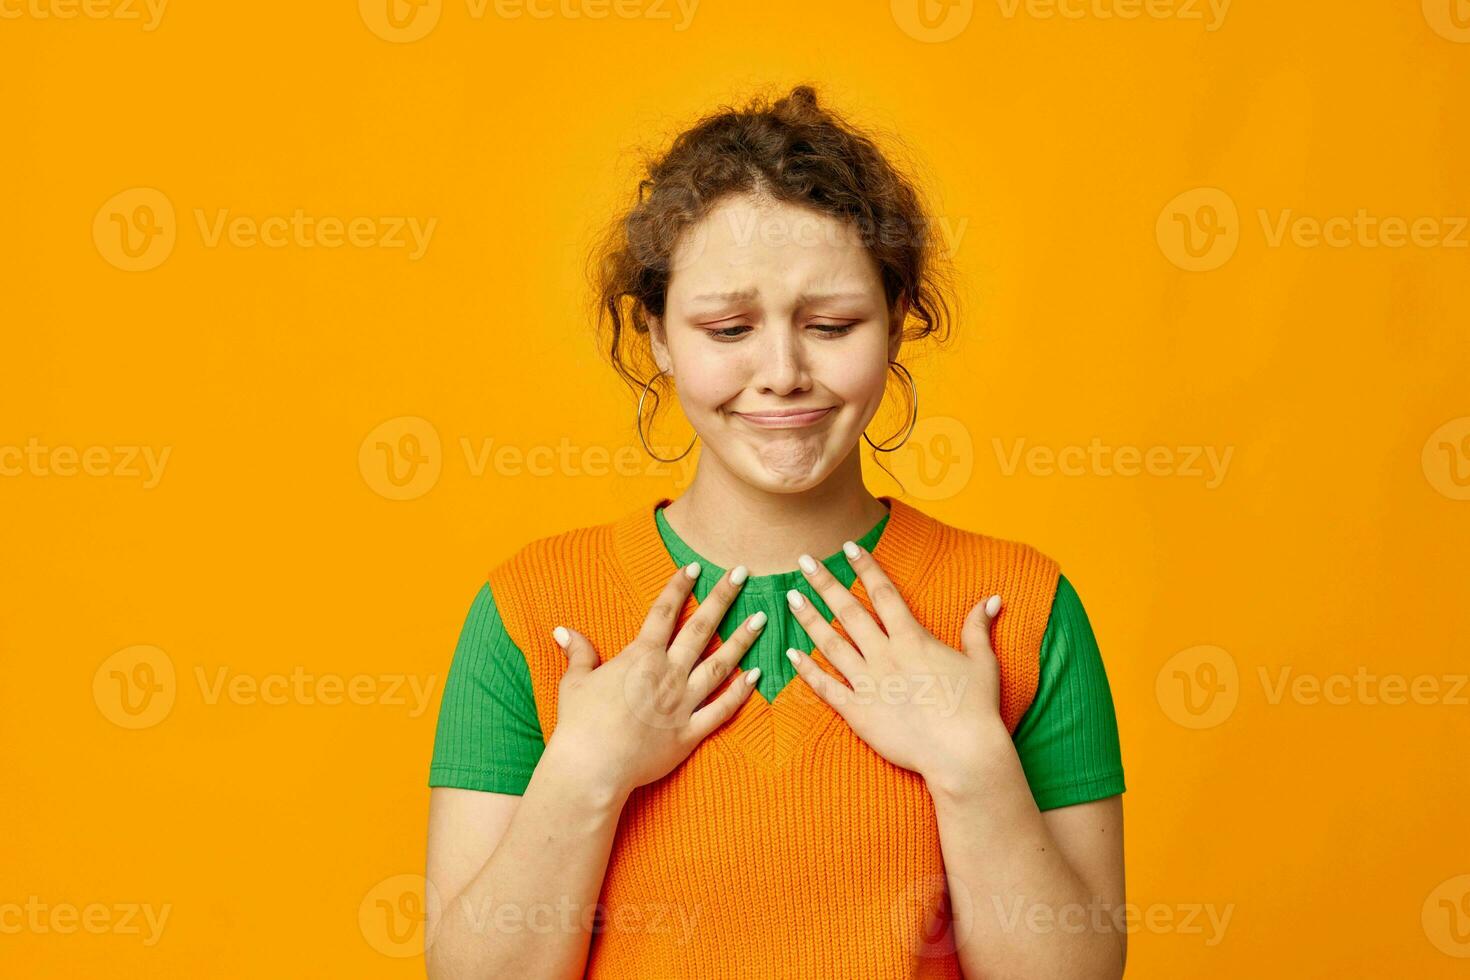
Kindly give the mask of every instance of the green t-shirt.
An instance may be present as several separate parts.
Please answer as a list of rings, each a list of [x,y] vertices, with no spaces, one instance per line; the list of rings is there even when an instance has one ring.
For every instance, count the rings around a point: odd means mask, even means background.
[[[1116,718],[1103,662],[1086,614],[1071,583],[1061,575],[1041,647],[1037,694],[1012,737],[1038,809],[1046,810],[1108,797],[1125,791]],[[428,785],[522,795],[544,749],[530,675],[523,655],[506,631],[487,582],[478,590],[462,629],[443,691]],[[788,608],[786,590],[798,588],[830,622],[834,615],[799,570],[748,577],[718,628],[722,641],[759,609],[766,611],[767,625],[741,661],[741,669],[762,668],[757,693],[770,701],[796,676],[784,650],[816,646]],[[699,557],[675,533],[660,508],[655,511],[658,529],[676,567],[698,560],[703,568],[693,594],[701,603],[726,571]],[[857,576],[840,550],[822,560],[835,577],[850,589]],[[857,542],[871,553],[890,516],[886,515]]]

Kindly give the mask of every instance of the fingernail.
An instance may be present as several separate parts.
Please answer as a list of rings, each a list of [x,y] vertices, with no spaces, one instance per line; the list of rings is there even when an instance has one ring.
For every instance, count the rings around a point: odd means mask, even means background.
[[[748,671],[745,676],[746,680],[749,685],[754,686],[760,677],[761,671],[761,667],[755,667]]]
[[[747,624],[748,628],[753,632],[757,632],[763,628],[767,621],[767,614],[762,610],[750,617]]]
[[[564,649],[568,647],[571,638],[568,630],[562,626],[557,626],[553,631],[553,635],[556,642]]]
[[[852,541],[845,541],[842,546],[844,553],[849,560],[855,559],[861,555],[861,549]]]
[[[748,568],[742,564],[735,567],[730,574],[730,578],[733,584],[739,585],[743,583],[748,576]]]
[[[793,609],[801,609],[805,604],[805,599],[797,589],[791,589],[786,593],[789,605]]]
[[[987,600],[986,607],[987,616],[992,618],[996,616],[1001,604],[1001,598],[998,594],[992,596]]]
[[[815,560],[810,556],[806,554],[802,554],[799,558],[799,564],[804,571],[809,574],[814,574],[817,570],[817,566]]]
[[[794,649],[788,648],[786,652],[786,656],[792,664],[794,666],[798,665],[799,661],[799,654]]]
[[[685,574],[691,579],[697,580],[700,574],[701,566],[699,562],[695,561],[685,567]]]

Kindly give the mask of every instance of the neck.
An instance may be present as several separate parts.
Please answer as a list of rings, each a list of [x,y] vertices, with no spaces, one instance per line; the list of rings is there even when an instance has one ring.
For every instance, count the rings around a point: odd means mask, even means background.
[[[888,513],[884,505],[862,483],[859,451],[856,447],[843,464],[820,485],[799,492],[772,492],[749,484],[703,458],[689,489],[664,508],[664,515],[680,538],[694,551],[723,568],[745,564],[751,575],[773,574],[798,568],[797,559],[803,552],[820,559],[839,551],[844,540],[857,540]]]

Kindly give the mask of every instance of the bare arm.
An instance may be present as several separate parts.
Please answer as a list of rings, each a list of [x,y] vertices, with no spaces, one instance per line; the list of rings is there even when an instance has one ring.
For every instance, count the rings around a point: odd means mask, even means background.
[[[967,978],[1031,977],[1114,978],[1123,976],[1127,935],[1121,917],[1125,894],[1121,796],[1043,812],[1038,811],[1018,759],[1007,738],[1004,746],[997,741],[993,768],[952,786],[929,785],[934,799],[953,911],[957,954]]]
[[[852,639],[850,643],[808,603],[792,604],[796,617],[843,677],[832,677],[801,651],[788,651],[800,676],[851,725],[854,731],[888,761],[921,774],[934,799],[953,917],[955,950],[965,975],[974,979],[1027,977],[1110,978],[1122,976],[1124,960],[1122,807],[1120,796],[1040,813],[999,708],[1000,669],[990,639],[991,626],[1003,603],[998,594],[976,603],[963,623],[960,651],[944,645],[915,619],[898,589],[870,554],[849,541],[844,547],[882,621],[882,627],[823,565],[804,568]],[[933,689],[961,692],[950,704],[920,694]]]
[[[441,787],[431,791],[427,876],[432,888],[425,933],[427,970],[430,977],[485,977],[570,978],[584,975],[597,906],[622,808],[635,788],[668,775],[701,741],[732,716],[754,688],[759,669],[734,677],[718,695],[710,696],[738,664],[765,622],[759,613],[708,656],[701,657],[744,580],[743,565],[726,574],[669,642],[699,569],[677,571],[654,604],[637,638],[604,664],[586,636],[572,629],[556,630],[569,662],[558,688],[557,722],[522,797]]]
[[[554,736],[522,796],[438,787],[431,791],[427,876],[440,901],[428,903],[426,963],[429,977],[509,976],[559,978],[583,976],[591,933],[591,914],[601,890],[614,833],[627,794],[578,776],[575,769],[560,757]]]

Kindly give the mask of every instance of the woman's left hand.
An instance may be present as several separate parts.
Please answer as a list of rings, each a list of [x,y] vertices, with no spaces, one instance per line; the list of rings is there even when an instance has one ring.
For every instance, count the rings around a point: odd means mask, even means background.
[[[999,712],[999,668],[990,640],[990,628],[1002,604],[998,594],[979,601],[967,616],[962,629],[962,652],[947,646],[920,624],[887,574],[867,550],[852,544],[858,552],[847,559],[862,581],[882,627],[823,564],[802,556],[803,574],[857,645],[857,650],[796,589],[788,592],[788,606],[816,645],[852,687],[839,682],[801,651],[787,651],[801,679],[852,726],[853,732],[889,762],[919,773],[932,785],[955,786],[983,771],[1011,741]],[[793,594],[801,599],[800,605],[791,604]]]

